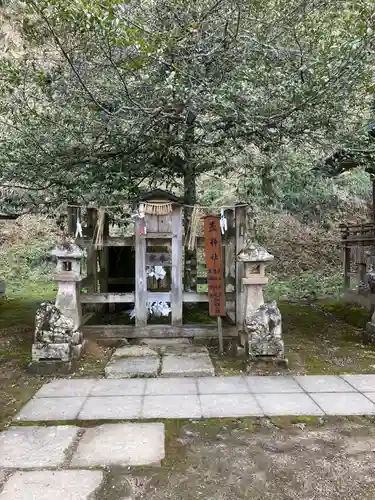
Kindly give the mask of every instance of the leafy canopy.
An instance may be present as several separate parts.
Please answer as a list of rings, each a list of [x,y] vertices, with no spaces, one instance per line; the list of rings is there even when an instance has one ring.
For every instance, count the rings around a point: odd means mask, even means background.
[[[290,157],[302,172],[346,142],[360,140],[367,119],[369,96],[374,89],[372,81],[373,55],[373,3],[366,0],[267,0],[131,0],[127,2],[108,0],[27,0],[23,3],[13,2],[1,11],[3,26],[0,89],[0,182],[4,189],[17,189],[19,203],[49,206],[68,200],[113,204],[135,194],[145,183],[178,188],[185,176],[191,180],[205,172],[243,179],[240,185],[246,187],[248,180],[259,179],[264,193],[271,198],[276,177],[287,170]],[[12,191],[8,201],[17,199]]]

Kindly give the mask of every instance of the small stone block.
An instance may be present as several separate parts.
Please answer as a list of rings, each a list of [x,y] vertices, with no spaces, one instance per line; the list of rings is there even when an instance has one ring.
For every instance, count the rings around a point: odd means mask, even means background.
[[[128,379],[124,380],[120,379],[100,379],[95,381],[95,383],[90,392],[90,396],[100,396],[104,397],[113,396],[124,396],[143,395],[145,391],[146,379]]]
[[[55,471],[43,470],[39,471],[17,472],[8,479],[0,496],[1,500],[30,500],[34,499],[43,500],[66,500],[70,499],[81,500],[88,500],[91,496],[100,486],[103,480],[103,471],[63,470]]]
[[[330,392],[355,392],[355,389],[351,386],[344,380],[338,376],[315,376],[296,376],[295,379],[301,386],[305,391],[310,393],[323,392],[327,393]]]
[[[68,361],[71,359],[71,345],[67,343],[53,344],[48,344],[36,343],[32,345],[32,360],[35,361],[51,360]]]
[[[78,420],[110,420],[133,419],[140,418],[142,402],[142,396],[107,396],[105,397],[89,397],[84,404],[78,416]]]
[[[141,344],[157,350],[160,353],[164,353],[166,348],[172,346],[192,345],[188,338],[177,338],[165,339],[151,338],[149,339],[142,339]]]
[[[158,373],[160,362],[160,358],[157,356],[143,356],[145,357],[133,358],[116,358],[107,365],[105,369],[105,376],[108,378],[121,378],[144,377],[155,377]]]
[[[198,393],[196,381],[194,378],[183,378],[160,378],[148,379],[146,382],[146,389],[145,394],[148,395],[191,395],[189,394],[197,395]]]
[[[158,351],[154,350],[147,346],[139,345],[129,345],[116,349],[112,356],[113,358],[132,357],[154,356],[158,356]]]
[[[163,395],[159,396],[145,396],[143,405],[142,414],[141,413],[143,419],[158,418],[172,419],[185,418],[187,419],[192,418],[201,418],[202,414],[198,396],[194,395]]]
[[[198,379],[198,389],[200,394],[249,394],[249,389],[243,377],[217,377],[211,378],[206,377]]]
[[[285,415],[294,416],[302,415],[311,416],[322,416],[324,413],[307,394],[299,394],[295,393],[283,394],[255,394],[256,400],[266,416],[287,416]]]
[[[244,378],[249,386],[250,392],[255,393],[271,393],[275,394],[282,393],[294,393],[303,392],[303,390],[300,386],[292,377],[274,376],[249,376]]]
[[[181,344],[183,345],[170,345],[165,347],[164,352],[167,355],[172,355],[192,357],[206,356],[207,357],[209,356],[209,352],[206,346],[200,346],[189,344],[191,345],[187,345]]]
[[[68,375],[74,372],[77,368],[77,364],[75,360],[65,362],[53,360],[42,360],[44,361],[32,362],[28,365],[28,372],[41,375]]]
[[[71,467],[117,466],[128,466],[159,465],[161,461],[165,456],[164,439],[164,425],[160,423],[131,423],[127,424],[107,424],[92,428],[87,428],[79,443],[78,447],[72,458]]]
[[[26,404],[15,418],[16,421],[31,421],[35,422],[40,421],[52,421],[75,420],[83,405],[85,400],[85,397],[61,397],[59,398],[52,397],[48,398],[37,398],[33,399]]]
[[[262,416],[264,415],[253,395],[247,394],[221,394],[220,396],[210,394],[212,395],[200,395],[200,399],[202,407],[203,418],[228,418],[235,417],[258,416]]]
[[[361,375],[345,375],[341,376],[345,381],[355,388],[358,392],[375,392],[375,374],[365,374]]]
[[[60,379],[58,380],[54,380],[50,382],[43,385],[35,395],[36,398],[63,397],[87,397],[94,385],[98,381],[95,379]]]
[[[310,395],[313,400],[318,404],[327,415],[370,415],[375,414],[375,405],[363,395],[358,393],[315,393]]]
[[[72,445],[78,434],[79,428],[74,426],[64,426],[44,427],[26,426],[24,427],[12,427],[1,433],[0,434],[0,467],[5,468],[19,468],[58,467],[62,465],[66,459],[65,452]]]
[[[165,355],[162,360],[161,377],[175,377],[173,376],[188,377],[215,376],[215,371],[211,360],[208,355],[202,355],[198,357],[183,356],[171,355]]]

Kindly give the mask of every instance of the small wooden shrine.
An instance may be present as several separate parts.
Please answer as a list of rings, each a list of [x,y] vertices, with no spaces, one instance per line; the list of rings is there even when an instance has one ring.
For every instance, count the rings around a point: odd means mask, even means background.
[[[109,235],[110,221],[107,214],[100,209],[88,208],[81,235],[76,238],[78,244],[87,249],[86,276],[82,281],[80,299],[86,310],[107,307],[111,309],[125,308],[134,310],[135,324],[108,324],[102,325],[88,324],[89,311],[83,317],[83,330],[97,338],[168,337],[216,337],[217,324],[183,324],[183,309],[185,304],[209,302],[209,294],[183,290],[183,266],[185,237],[183,226],[183,203],[178,197],[161,190],[156,190],[139,196],[131,210],[134,226],[132,234],[114,237]],[[243,325],[244,307],[243,287],[244,265],[235,258],[245,246],[246,205],[239,205],[231,209],[224,210],[228,228],[222,236],[222,271],[225,300],[224,336],[238,336],[236,325]],[[149,319],[150,304],[164,304],[170,308],[170,324],[150,324]],[[69,209],[68,217],[71,236],[76,235],[76,227],[84,218],[83,211],[78,207]],[[198,233],[196,244],[199,253],[205,246],[205,237]],[[98,218],[102,221],[98,230]],[[98,243],[98,231],[100,231],[100,240]]]

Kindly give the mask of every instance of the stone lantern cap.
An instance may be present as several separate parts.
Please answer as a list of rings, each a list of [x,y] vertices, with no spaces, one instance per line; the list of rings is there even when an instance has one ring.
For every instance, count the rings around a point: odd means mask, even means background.
[[[238,261],[247,262],[269,262],[274,260],[274,256],[268,252],[265,248],[254,244],[250,244],[242,250],[237,257]]]
[[[84,256],[84,253],[79,246],[74,243],[72,243],[68,242],[68,243],[61,244],[56,246],[54,250],[52,250],[51,255],[57,257],[57,258],[80,259]]]

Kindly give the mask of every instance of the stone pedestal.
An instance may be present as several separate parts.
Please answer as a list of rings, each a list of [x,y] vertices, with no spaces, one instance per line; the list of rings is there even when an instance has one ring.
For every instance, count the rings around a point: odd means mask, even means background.
[[[243,283],[245,294],[245,316],[244,333],[240,341],[241,345],[245,346],[247,357],[249,361],[253,361],[257,359],[270,359],[285,364],[286,362],[284,355],[284,345],[282,340],[281,315],[276,303],[264,304],[263,289],[264,285],[268,283],[268,279],[265,275],[265,267],[266,263],[272,261],[274,257],[261,247],[253,245],[250,245],[239,254],[238,259],[245,263],[245,276],[243,279]]]
[[[58,290],[55,305],[48,303],[42,303],[36,314],[34,341],[32,348],[32,362],[30,368],[39,373],[68,373],[75,369],[75,362],[82,356],[84,349],[84,343],[81,332],[79,331],[82,321],[82,316],[80,300],[80,283],[83,277],[81,273],[81,260],[83,256],[82,250],[71,241],[57,247],[52,253],[57,259],[57,267],[54,279],[58,282]]]

